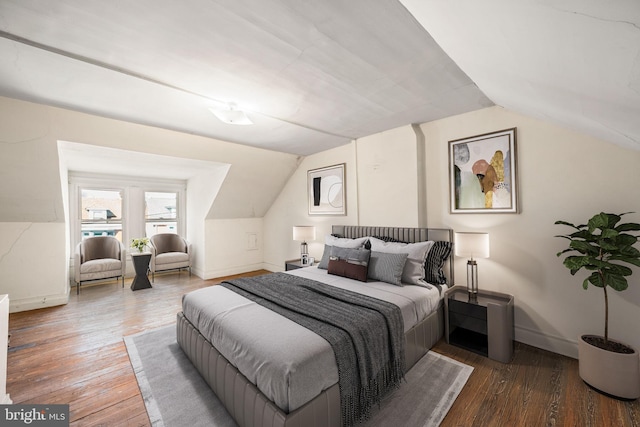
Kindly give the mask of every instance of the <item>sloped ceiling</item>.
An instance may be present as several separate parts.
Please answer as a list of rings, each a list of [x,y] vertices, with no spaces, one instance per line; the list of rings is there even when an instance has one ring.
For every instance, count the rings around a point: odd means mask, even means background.
[[[629,148],[640,149],[640,0],[603,1],[599,0],[496,0],[474,1],[400,0],[445,51],[494,103],[516,112],[556,123]]]
[[[640,67],[638,63],[640,44],[640,3],[634,1],[503,1],[368,0],[299,2],[282,0],[140,0],[132,1],[68,0],[1,0],[0,9],[0,95],[106,116],[304,156],[338,146],[351,140],[412,123],[422,123],[490,106],[494,104],[569,127],[636,150],[640,145]],[[218,121],[207,109],[231,101],[247,112],[254,126],[232,126]]]

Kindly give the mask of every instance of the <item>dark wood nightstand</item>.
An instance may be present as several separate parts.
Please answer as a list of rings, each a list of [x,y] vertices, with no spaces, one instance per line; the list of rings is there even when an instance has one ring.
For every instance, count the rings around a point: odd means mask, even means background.
[[[470,301],[466,286],[455,286],[445,292],[445,334],[447,343],[455,345],[504,363],[510,362],[513,354],[513,337],[514,333],[513,318],[514,300],[513,296],[496,292],[480,290],[476,301]]]
[[[285,271],[288,271],[297,269],[307,267],[306,265],[302,265],[301,263],[301,259],[295,259],[293,260],[285,261]]]

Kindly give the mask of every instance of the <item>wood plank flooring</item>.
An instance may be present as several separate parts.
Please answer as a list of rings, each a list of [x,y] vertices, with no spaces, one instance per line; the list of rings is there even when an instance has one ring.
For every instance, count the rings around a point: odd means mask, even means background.
[[[72,292],[69,305],[11,314],[9,326],[11,335],[8,363],[7,390],[14,403],[70,404],[71,426],[149,426],[149,421],[123,340],[124,336],[175,322],[175,315],[180,309],[182,295],[190,291],[219,283],[222,279],[206,281],[184,273],[157,275],[153,288],[134,292],[116,283],[83,287],[79,296]],[[447,344],[441,340],[435,347],[435,351],[474,367],[474,371],[441,426],[640,426],[640,401],[625,402],[603,396],[592,390],[579,379],[576,360],[517,343],[513,361],[508,364],[502,364]],[[259,271],[247,275],[267,273]]]

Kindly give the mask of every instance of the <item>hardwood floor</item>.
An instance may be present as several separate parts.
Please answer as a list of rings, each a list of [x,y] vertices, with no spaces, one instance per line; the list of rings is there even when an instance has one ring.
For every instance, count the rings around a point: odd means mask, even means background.
[[[148,426],[149,422],[123,340],[124,336],[175,322],[175,315],[180,309],[182,294],[218,283],[223,279],[205,281],[184,273],[157,275],[153,289],[131,292],[129,285],[111,284],[83,287],[79,296],[72,292],[69,305],[11,314],[9,324],[11,339],[8,360],[7,390],[14,403],[54,404],[63,403],[70,405],[71,426]],[[640,401],[624,402],[603,396],[587,387],[579,378],[576,360],[517,343],[513,362],[502,364],[447,344],[441,340],[435,347],[435,351],[474,367],[474,372],[441,425],[448,426],[640,426]],[[249,275],[266,273],[260,270]]]

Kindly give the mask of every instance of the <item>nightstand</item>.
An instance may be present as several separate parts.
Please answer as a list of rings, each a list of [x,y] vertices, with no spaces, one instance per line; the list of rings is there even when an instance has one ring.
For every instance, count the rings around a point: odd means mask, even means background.
[[[504,363],[508,363],[511,359],[513,354],[513,337],[514,333],[513,322],[514,297],[510,295],[491,291],[480,290],[476,301],[469,301],[467,288],[463,286],[454,286],[445,292],[445,334],[447,343],[463,348]]]
[[[295,259],[293,260],[285,261],[285,271],[288,271],[297,269],[307,267],[306,265],[302,265],[301,263],[301,259]]]

